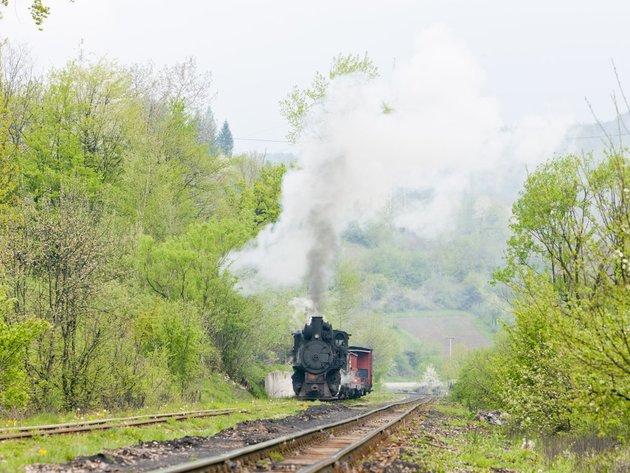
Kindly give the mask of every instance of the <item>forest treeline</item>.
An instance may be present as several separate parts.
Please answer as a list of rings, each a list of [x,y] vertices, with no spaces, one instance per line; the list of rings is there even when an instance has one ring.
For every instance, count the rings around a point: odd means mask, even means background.
[[[279,198],[284,166],[269,164],[257,156],[231,156],[231,134],[228,154],[218,151],[215,124],[207,102],[211,91],[208,78],[198,72],[192,60],[161,70],[150,67],[122,67],[112,62],[78,59],[41,77],[33,75],[27,53],[3,43],[0,62],[0,411],[24,409],[66,410],[76,408],[138,406],[177,400],[198,400],[223,373],[254,391],[259,390],[263,366],[276,361],[272,352],[277,331],[260,330],[274,321],[260,300],[237,293],[234,278],[222,268],[227,254],[255,236],[261,227],[279,218]]]
[[[511,288],[514,322],[503,327],[493,348],[479,352],[465,358],[453,394],[474,409],[483,408],[499,409],[508,413],[513,424],[525,430],[546,434],[561,432],[596,432],[628,438],[630,421],[630,162],[624,149],[609,152],[604,158],[570,155],[556,157],[541,165],[528,176],[518,199],[514,204],[505,267],[495,273],[495,282]]]

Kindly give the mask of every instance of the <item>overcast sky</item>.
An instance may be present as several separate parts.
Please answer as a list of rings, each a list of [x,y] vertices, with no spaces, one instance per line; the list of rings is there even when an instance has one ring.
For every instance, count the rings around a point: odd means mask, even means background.
[[[286,127],[278,109],[278,101],[295,85],[307,85],[315,70],[326,70],[332,57],[341,52],[368,52],[385,74],[410,57],[417,34],[425,28],[436,23],[443,24],[472,51],[486,73],[486,93],[499,99],[506,122],[517,121],[526,115],[556,111],[569,114],[579,121],[591,121],[584,99],[587,95],[603,118],[609,118],[612,110],[610,93],[616,84],[610,63],[613,57],[622,79],[630,90],[630,1],[532,0],[525,2],[493,0],[462,1],[360,0],[313,1],[283,0],[264,1],[260,0],[75,0],[46,0],[53,10],[42,31],[36,29],[28,15],[27,0],[11,0],[0,23],[0,36],[29,46],[38,65],[44,68],[61,65],[76,54],[82,41],[85,50],[99,56],[104,55],[124,63],[151,61],[159,65],[173,63],[194,55],[201,68],[212,72],[215,97],[213,105],[217,122],[227,118],[236,138],[285,139]],[[288,151],[288,145],[280,143],[237,141],[237,150]]]

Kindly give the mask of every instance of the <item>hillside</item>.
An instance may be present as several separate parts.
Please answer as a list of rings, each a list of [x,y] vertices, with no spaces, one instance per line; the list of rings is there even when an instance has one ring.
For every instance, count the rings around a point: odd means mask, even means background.
[[[481,326],[475,315],[465,311],[447,310],[436,310],[432,311],[421,311],[405,314],[395,315],[395,326],[400,330],[408,333],[423,344],[437,349],[439,354],[443,357],[449,357],[449,348],[462,347],[473,349],[490,346],[491,342],[487,333]]]

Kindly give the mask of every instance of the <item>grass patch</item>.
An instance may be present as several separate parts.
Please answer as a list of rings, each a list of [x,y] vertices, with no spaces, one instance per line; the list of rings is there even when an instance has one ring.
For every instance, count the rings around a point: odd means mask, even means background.
[[[404,395],[377,390],[376,390],[362,397],[354,399],[344,400],[344,404],[351,406],[357,405],[374,404],[382,403],[404,399],[406,396]]]
[[[471,472],[544,472],[559,473],[600,471],[605,472],[618,472],[627,471],[630,464],[630,450],[626,447],[620,446],[583,453],[567,450],[558,453],[552,457],[545,455],[545,447],[550,440],[525,441],[522,437],[511,435],[506,428],[475,420],[472,414],[465,408],[459,405],[445,402],[438,405],[427,418],[414,424],[410,432],[411,438],[402,455],[402,459],[419,465],[421,469],[434,472],[466,471]]]
[[[269,453],[269,458],[274,462],[280,462],[284,460],[284,457],[281,452],[273,451]]]

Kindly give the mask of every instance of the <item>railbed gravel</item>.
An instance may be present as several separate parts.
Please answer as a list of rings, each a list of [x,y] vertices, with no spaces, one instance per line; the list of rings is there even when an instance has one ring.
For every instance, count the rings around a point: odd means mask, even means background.
[[[92,472],[141,472],[225,453],[232,450],[255,444],[295,432],[320,426],[332,422],[349,418],[367,410],[366,406],[351,406],[335,403],[312,406],[295,415],[277,419],[262,419],[243,422],[209,437],[199,436],[189,436],[166,441],[153,441],[143,442],[136,445],[109,450],[90,456],[78,457],[68,463],[60,464],[31,464],[26,468],[27,473],[58,472],[85,473]]]

